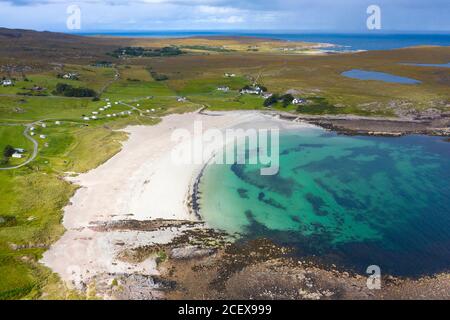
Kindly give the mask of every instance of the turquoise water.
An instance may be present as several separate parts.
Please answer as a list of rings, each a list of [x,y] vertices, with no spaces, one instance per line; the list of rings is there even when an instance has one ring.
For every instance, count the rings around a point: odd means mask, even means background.
[[[374,80],[386,82],[390,83],[411,84],[417,84],[421,83],[420,81],[413,79],[405,77],[398,76],[386,73],[381,72],[367,71],[355,69],[343,72],[342,75],[349,78],[363,80]]]
[[[211,165],[207,168],[201,184],[201,213],[209,226],[239,234],[245,238],[266,237],[297,248],[297,254],[304,256],[313,256],[327,263],[333,263],[362,272],[370,265],[379,265],[385,273],[414,276],[447,270],[450,266],[450,143],[439,137],[411,136],[397,138],[340,136],[317,129],[310,129],[286,133],[281,136],[280,161],[280,173],[275,176],[261,176],[258,165]]]

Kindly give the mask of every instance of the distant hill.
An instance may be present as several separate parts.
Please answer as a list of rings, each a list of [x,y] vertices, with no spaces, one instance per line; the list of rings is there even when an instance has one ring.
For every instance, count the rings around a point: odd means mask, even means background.
[[[29,30],[13,29],[0,28],[0,63],[5,64],[23,63],[26,62],[30,64],[44,64],[60,62],[90,62],[94,60],[107,58],[106,52],[110,52],[120,46],[129,43],[124,39],[114,39],[87,37],[45,31],[41,32]]]

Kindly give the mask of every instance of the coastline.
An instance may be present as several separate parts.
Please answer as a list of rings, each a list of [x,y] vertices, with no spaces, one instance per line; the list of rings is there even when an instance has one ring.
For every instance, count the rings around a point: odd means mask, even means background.
[[[41,262],[52,269],[71,287],[83,290],[91,283],[100,278],[112,281],[115,275],[137,273],[149,276],[159,275],[155,256],[140,263],[129,263],[118,258],[121,251],[151,244],[166,244],[190,228],[196,228],[200,221],[189,205],[198,194],[194,195],[195,186],[205,167],[201,164],[177,165],[171,161],[171,153],[175,147],[179,147],[175,141],[171,141],[171,135],[174,129],[181,128],[192,131],[194,121],[202,120],[204,131],[210,128],[223,129],[249,124],[263,126],[276,124],[287,125],[287,121],[279,120],[257,112],[236,111],[232,112],[209,112],[168,115],[158,125],[127,127],[124,131],[129,134],[129,139],[124,143],[121,151],[99,167],[86,173],[66,179],[80,187],[64,209],[63,225],[66,229],[65,234],[45,252]],[[134,230],[118,230],[117,226],[131,222],[146,223],[161,221],[174,221],[187,222],[174,227],[170,224],[150,231]],[[288,123],[297,127],[303,124]],[[223,146],[217,145],[212,152]]]
[[[202,244],[204,233],[209,234],[208,242],[219,242],[223,235],[209,228],[201,220],[199,203],[201,179],[208,164],[214,157],[214,149],[207,163],[176,168],[170,160],[170,153],[177,144],[170,140],[170,133],[176,128],[191,129],[195,120],[203,120],[204,129],[213,128],[225,129],[235,127],[243,128],[250,123],[254,127],[276,124],[285,128],[314,127],[321,124],[309,124],[307,120],[283,114],[252,111],[212,112],[203,109],[199,112],[168,116],[155,126],[135,126],[124,129],[130,137],[123,145],[122,151],[98,168],[73,178],[66,179],[81,186],[64,210],[64,225],[67,231],[45,254],[41,262],[57,273],[70,288],[86,291],[93,285],[103,299],[116,299],[118,293],[108,289],[117,278],[131,288],[125,298],[142,299],[164,299],[168,284],[160,279],[171,279],[167,272],[165,265],[184,263],[198,257],[220,261],[227,247],[193,246],[191,240],[200,234]],[[302,267],[327,277],[343,277],[353,283],[363,283],[361,275],[349,275],[349,271],[339,270],[304,261]],[[429,277],[422,279],[399,279],[391,277],[389,281],[414,290],[414,283],[421,281],[433,282]],[[160,265],[161,252],[168,252],[173,261]],[[368,293],[359,298],[383,298]],[[435,277],[447,277],[444,273]]]
[[[285,120],[306,122],[320,127],[325,129],[334,131],[340,134],[349,135],[391,136],[396,137],[405,135],[416,134],[447,137],[450,136],[450,113],[430,115],[418,115],[414,117],[369,117],[349,115],[308,115],[300,114],[298,115],[285,112],[277,112],[267,111],[268,114],[274,114]]]

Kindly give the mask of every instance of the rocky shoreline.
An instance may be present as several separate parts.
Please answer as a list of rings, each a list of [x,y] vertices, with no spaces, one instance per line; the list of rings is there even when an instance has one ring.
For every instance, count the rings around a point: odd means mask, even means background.
[[[450,299],[450,274],[441,274],[415,279],[400,278],[387,275],[382,277],[380,290],[370,290],[367,286],[368,277],[339,269],[335,266],[325,266],[307,259],[293,257],[291,248],[277,245],[265,238],[237,242],[226,234],[208,228],[200,224],[186,229],[169,243],[165,244],[148,245],[132,248],[124,248],[116,258],[131,263],[141,263],[148,259],[156,259],[160,275],[149,276],[135,272],[103,275],[97,276],[93,281],[96,285],[96,294],[109,299],[179,299],[197,300],[214,299],[226,300],[230,299],[295,300],[342,300],[355,299],[359,300],[406,299]],[[180,221],[147,221],[141,225],[143,232],[164,226],[170,228],[180,228]],[[125,230],[131,227],[136,231],[136,225],[126,221],[114,224],[114,228]]]
[[[363,135],[396,137],[406,135],[417,134],[450,137],[450,114],[444,113],[431,117],[423,116],[419,116],[415,118],[410,118],[402,117],[398,118],[378,117],[365,117],[348,115],[332,116],[327,115],[321,116],[299,115],[281,112],[269,113],[269,114],[278,116],[282,119],[293,121],[302,121],[319,126],[325,129],[334,131],[340,134],[351,135]]]
[[[44,261],[83,293],[106,299],[326,299],[389,299],[393,297],[402,299],[429,298],[450,299],[450,277],[446,274],[417,280],[386,277],[382,291],[369,291],[366,285],[367,277],[304,259],[295,258],[290,254],[291,249],[274,244],[267,239],[257,239],[250,241],[237,240],[231,236],[209,228],[201,221],[199,201],[201,196],[199,188],[206,166],[185,173],[185,183],[176,195],[180,209],[174,212],[165,212],[169,203],[161,203],[154,192],[162,189],[158,181],[167,181],[166,177],[132,175],[137,182],[133,185],[146,189],[153,181],[155,188],[147,191],[154,197],[153,201],[138,202],[139,206],[117,210],[110,197],[103,197],[102,206],[98,205],[98,184],[94,192],[85,187],[78,193],[78,197],[91,197],[96,201],[76,201],[65,210],[65,225],[68,230],[59,243],[46,252]],[[111,178],[110,166],[134,163],[147,163],[152,150],[140,148],[141,144],[139,138],[147,137],[147,131],[128,141],[129,148],[136,147],[135,152],[122,152],[96,171],[82,177],[88,187],[91,180],[95,182]],[[374,121],[378,127],[365,128],[367,134],[390,133],[391,135],[399,132],[379,127],[383,122],[394,127],[393,119],[338,118],[310,117],[304,118],[291,115],[271,114],[289,121],[304,121],[325,127],[328,120],[332,123],[331,130],[340,121],[351,123]],[[166,158],[162,157],[154,168],[156,172],[172,172],[166,166]],[[135,128],[143,131],[164,130],[168,138],[173,126],[166,123],[164,128]],[[160,153],[168,148],[160,136],[152,134],[155,138],[154,147],[161,145]],[[122,168],[114,181],[119,191],[122,185],[123,172]],[[345,134],[361,134],[358,129],[342,129]],[[182,115],[170,120],[177,124],[186,123]],[[93,207],[89,210],[75,205],[87,202]],[[208,117],[209,122],[225,123],[218,117]],[[104,184],[105,194],[111,190],[111,182]],[[167,185],[167,192],[173,194],[174,183]],[[179,174],[173,176],[173,181],[180,183]],[[130,193],[124,193],[123,198],[129,200]],[[103,179],[96,177],[100,173],[105,175]],[[411,121],[399,121],[409,125]],[[68,270],[67,265],[77,267]],[[424,293],[419,295],[418,287]],[[144,215],[149,208],[154,209]],[[417,120],[412,126],[421,123]],[[188,180],[193,184],[188,187]]]
[[[333,299],[341,300],[354,299],[364,300],[401,299],[450,299],[450,281],[450,274],[445,273],[428,276],[417,279],[396,277],[389,275],[382,276],[382,290],[370,290],[367,286],[368,277],[333,265],[328,265],[306,258],[296,258],[289,254],[293,250],[279,246],[264,238],[246,241],[225,241],[226,237],[222,232],[218,237],[221,246],[211,246],[217,231],[208,229],[205,225],[201,232],[207,232],[210,238],[196,239],[196,230],[191,231],[187,238],[179,237],[176,243],[157,249],[167,251],[166,260],[159,265],[162,277],[172,285],[165,292],[165,298],[170,299],[258,299],[306,299],[310,300]],[[294,116],[290,114],[270,113],[281,119],[291,121],[304,121],[341,134],[397,137],[412,134],[420,134],[440,136],[450,136],[450,119],[445,118],[422,120],[387,118],[371,118],[348,116],[325,117],[317,116]],[[200,221],[200,183],[207,165],[205,165],[195,180],[189,202],[190,209]]]

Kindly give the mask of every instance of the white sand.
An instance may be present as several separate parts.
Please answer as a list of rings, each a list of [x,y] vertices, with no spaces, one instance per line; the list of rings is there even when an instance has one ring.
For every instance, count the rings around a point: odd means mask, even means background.
[[[178,165],[172,161],[172,150],[178,143],[170,140],[173,130],[177,128],[185,128],[193,132],[193,122],[201,119],[204,130],[211,128],[223,129],[238,126],[256,126],[258,122],[260,127],[276,123],[284,127],[292,125],[255,112],[229,112],[205,115],[194,113],[166,116],[160,124],[153,126],[136,126],[125,128],[130,135],[120,152],[98,168],[69,180],[81,187],[71,199],[71,204],[65,208],[63,224],[68,231],[44,255],[42,262],[60,275],[63,280],[78,287],[96,275],[108,273],[131,273],[136,272],[149,275],[158,274],[153,259],[134,265],[116,259],[116,255],[123,249],[158,243],[167,243],[183,230],[161,230],[153,232],[126,231],[120,232],[96,232],[89,228],[92,223],[131,219],[143,221],[157,219],[195,220],[187,208],[187,201],[190,188],[202,166],[202,164]]]

